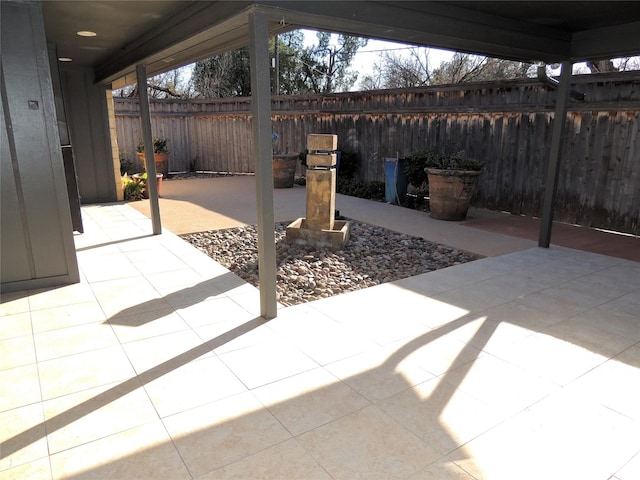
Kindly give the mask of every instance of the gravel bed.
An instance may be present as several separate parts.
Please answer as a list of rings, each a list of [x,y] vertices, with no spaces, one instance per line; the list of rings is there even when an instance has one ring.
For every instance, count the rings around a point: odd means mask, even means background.
[[[400,279],[475,260],[479,257],[450,247],[427,241],[421,238],[394,232],[384,228],[351,221],[350,239],[342,250],[318,250],[310,247],[288,244],[285,239],[285,229],[289,222],[275,224],[277,274],[277,300],[285,306],[303,303]],[[257,226],[242,227],[183,235],[181,237],[249,283],[258,287]]]

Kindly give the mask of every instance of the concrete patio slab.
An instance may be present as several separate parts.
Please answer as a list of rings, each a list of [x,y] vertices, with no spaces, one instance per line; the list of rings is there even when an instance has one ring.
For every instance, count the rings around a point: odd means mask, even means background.
[[[477,261],[301,305],[278,309],[278,317],[268,322],[257,316],[259,292],[169,231],[152,237],[150,219],[127,204],[83,206],[86,233],[75,237],[83,282],[54,289],[1,294],[1,328],[0,474],[1,478],[63,479],[137,478],[148,479],[312,478],[325,479],[528,479],[635,480],[638,471],[640,418],[638,387],[640,380],[640,263],[559,246],[541,250],[522,240],[497,242],[502,252]],[[492,242],[505,236],[453,224],[428,235],[451,239],[488,255],[497,248]],[[370,221],[418,230],[430,222],[426,215],[380,203],[368,212]],[[366,210],[360,202],[344,199],[340,208],[362,221]],[[142,261],[152,255],[164,268]],[[405,211],[411,220],[399,219]]]

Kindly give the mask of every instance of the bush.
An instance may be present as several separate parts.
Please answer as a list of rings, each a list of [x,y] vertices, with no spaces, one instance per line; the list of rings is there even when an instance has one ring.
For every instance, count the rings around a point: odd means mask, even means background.
[[[350,179],[338,178],[337,180],[336,189],[337,193],[362,198],[374,200],[383,201],[385,197],[385,183],[378,181],[369,181],[369,182]]]
[[[427,174],[424,169],[428,166],[436,164],[441,156],[441,154],[435,150],[432,149],[428,150],[421,150],[415,151],[405,157],[405,170],[409,183],[420,191],[426,190],[427,178]]]
[[[432,165],[427,165],[427,167],[449,170],[457,170],[480,171],[483,165],[483,162],[466,157],[464,150],[459,150],[461,151],[446,155],[441,155],[437,162]]]
[[[444,154],[434,149],[414,151],[405,158],[405,170],[410,184],[420,191],[426,190],[427,186],[427,174],[424,169],[427,168],[432,168],[448,170],[466,170],[477,171],[481,170],[483,163],[474,159],[467,158],[463,150],[450,154]]]
[[[127,158],[121,158],[120,161],[120,172],[122,177],[126,174],[131,174],[132,172],[133,162]]]
[[[139,181],[134,179],[130,177],[125,173],[122,177],[122,182],[124,193],[124,200],[128,201],[133,200],[140,200],[143,198],[143,194],[145,186],[143,181]]]
[[[354,179],[360,167],[360,157],[358,152],[348,151],[341,150],[341,153],[339,170],[338,171],[338,177],[345,179]]]
[[[154,149],[154,153],[169,153],[168,146],[168,140],[164,138],[158,137],[154,137],[153,140]],[[140,153],[144,152],[144,141],[145,140],[141,139],[138,144],[136,150],[139,154]]]

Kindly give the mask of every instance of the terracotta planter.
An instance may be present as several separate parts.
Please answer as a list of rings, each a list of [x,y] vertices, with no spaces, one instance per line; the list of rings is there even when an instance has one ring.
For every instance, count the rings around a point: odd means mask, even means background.
[[[169,153],[154,153],[154,160],[157,174],[158,172],[164,175],[168,175],[168,161]],[[136,152],[141,162],[143,167],[145,167],[145,156],[144,152]]]
[[[474,191],[477,178],[481,172],[477,171],[445,170],[426,168],[425,170],[428,175],[430,216],[436,219],[453,221],[458,220],[464,220],[466,217],[470,201]]]
[[[144,187],[143,194],[142,193],[143,198],[148,199],[149,197],[149,191],[146,185],[146,180],[145,180],[141,178],[143,174],[133,174],[132,178],[143,183]],[[163,174],[157,172],[156,177],[157,183],[158,195],[159,197],[163,178]]]
[[[274,188],[292,188],[294,184],[295,174],[299,156],[298,154],[273,154],[273,160],[272,164],[274,183]]]

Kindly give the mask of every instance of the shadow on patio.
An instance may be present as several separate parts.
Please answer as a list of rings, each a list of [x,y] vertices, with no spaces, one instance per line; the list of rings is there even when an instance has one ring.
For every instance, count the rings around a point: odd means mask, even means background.
[[[143,478],[531,478],[632,479],[640,469],[639,425],[640,321],[637,316],[640,287],[640,266],[634,262],[562,248],[522,250],[307,304],[280,309],[278,317],[268,323],[254,316],[256,291],[171,234],[134,239],[108,240],[127,218],[144,230],[149,220],[132,213],[127,205],[85,209],[89,235],[77,241],[84,283],[51,291],[32,291],[28,297],[3,297],[3,312],[18,322],[25,311],[30,332],[13,333],[3,344],[8,359],[31,343],[34,353],[3,367],[3,384],[14,387],[4,399],[0,419],[6,427],[2,449],[3,473],[29,478],[98,478],[136,476]],[[159,265],[133,261],[146,252],[162,256]]]

